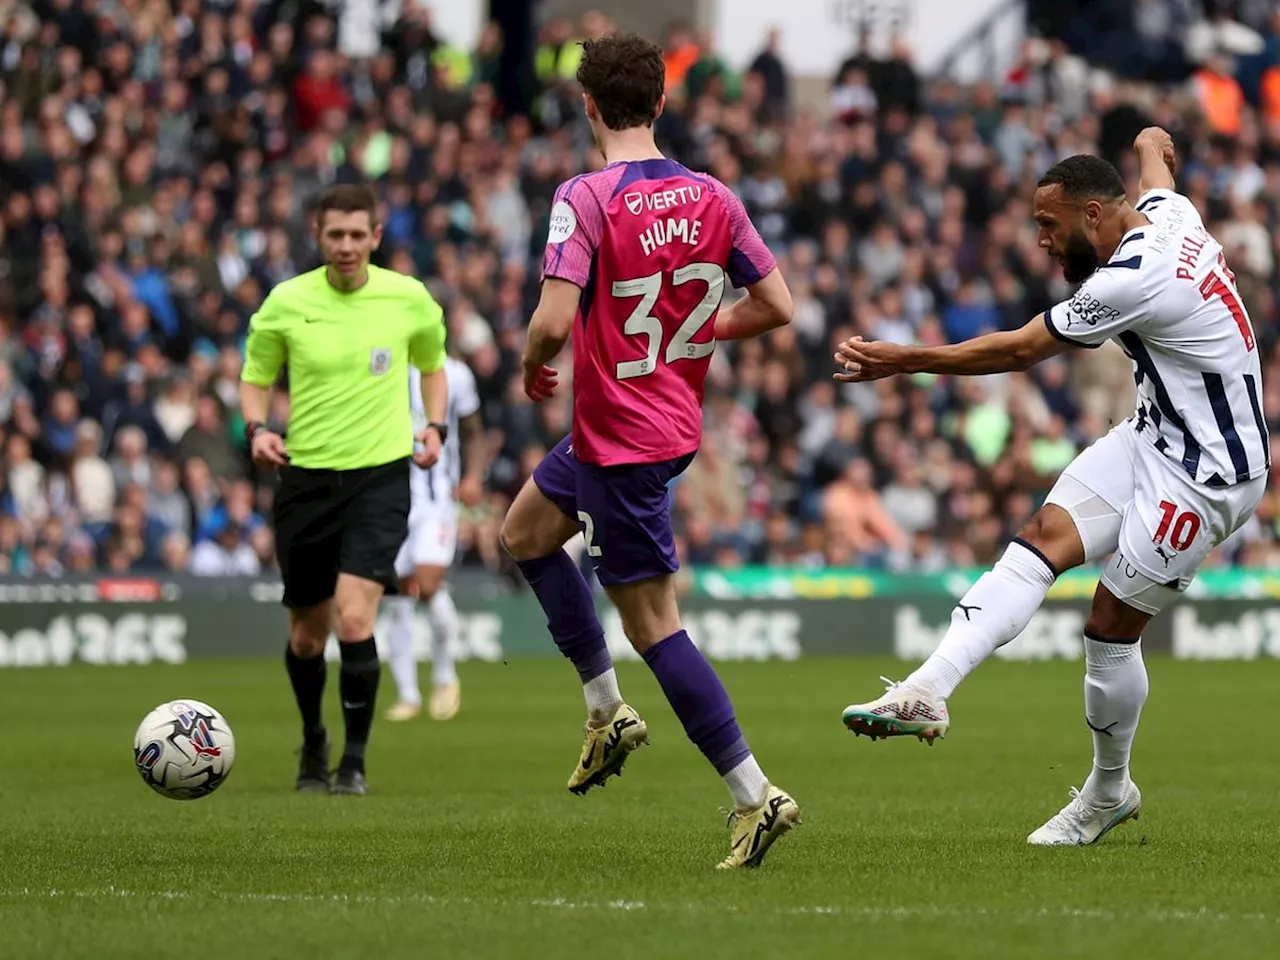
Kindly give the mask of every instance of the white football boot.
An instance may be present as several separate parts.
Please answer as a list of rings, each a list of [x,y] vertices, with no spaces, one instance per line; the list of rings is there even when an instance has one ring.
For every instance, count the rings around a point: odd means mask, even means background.
[[[1027,838],[1027,844],[1049,846],[1091,845],[1112,829],[1130,820],[1137,820],[1141,807],[1141,793],[1135,784],[1130,781],[1120,802],[1110,806],[1097,806],[1090,802],[1081,791],[1073,787],[1070,792],[1072,799],[1066,806]]]
[[[945,738],[950,726],[949,716],[945,701],[918,687],[902,685],[881,677],[888,686],[885,694],[876,700],[867,703],[850,705],[843,710],[842,718],[846,727],[857,735],[866,735],[873,740],[897,736],[914,736],[932,746],[935,739]]]

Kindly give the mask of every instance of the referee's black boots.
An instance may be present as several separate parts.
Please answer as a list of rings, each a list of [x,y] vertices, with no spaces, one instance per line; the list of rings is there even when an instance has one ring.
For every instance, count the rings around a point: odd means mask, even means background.
[[[299,752],[300,758],[296,789],[303,792],[330,792],[332,787],[329,766],[331,743],[326,732],[324,739],[310,744],[305,742]]]
[[[362,771],[351,766],[344,766],[340,765],[334,776],[334,780],[331,789],[332,794],[351,795],[365,795],[367,791],[367,784],[365,776]]]

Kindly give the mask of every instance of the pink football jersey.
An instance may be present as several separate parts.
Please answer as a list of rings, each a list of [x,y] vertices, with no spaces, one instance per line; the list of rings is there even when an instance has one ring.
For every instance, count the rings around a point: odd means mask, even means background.
[[[753,284],[776,268],[774,259],[750,221],[739,199],[721,182],[666,159],[618,162],[565,182],[556,192],[542,277],[564,279],[583,288],[579,313],[573,332],[574,383],[573,454],[583,462],[606,466],[659,462],[693,453],[701,444],[703,387],[715,346],[714,322],[721,303],[726,275],[736,288]]]

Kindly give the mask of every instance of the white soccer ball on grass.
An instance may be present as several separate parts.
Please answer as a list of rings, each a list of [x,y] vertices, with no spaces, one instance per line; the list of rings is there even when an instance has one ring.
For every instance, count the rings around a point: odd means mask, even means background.
[[[198,700],[182,699],[160,704],[145,717],[136,731],[134,743],[135,765],[144,782],[161,795],[174,800],[192,800],[207,796],[223,783],[231,771],[235,756],[235,740],[228,723],[216,709]]]

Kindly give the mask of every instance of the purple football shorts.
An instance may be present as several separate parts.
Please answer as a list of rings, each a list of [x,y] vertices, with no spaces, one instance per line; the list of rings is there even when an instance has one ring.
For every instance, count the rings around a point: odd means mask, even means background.
[[[603,586],[625,584],[674,573],[679,567],[674,541],[668,484],[688,468],[695,454],[656,463],[604,467],[579,462],[572,452],[572,435],[561,440],[537,467],[532,478],[539,490],[569,518],[581,524],[588,540],[588,552],[597,577]]]

